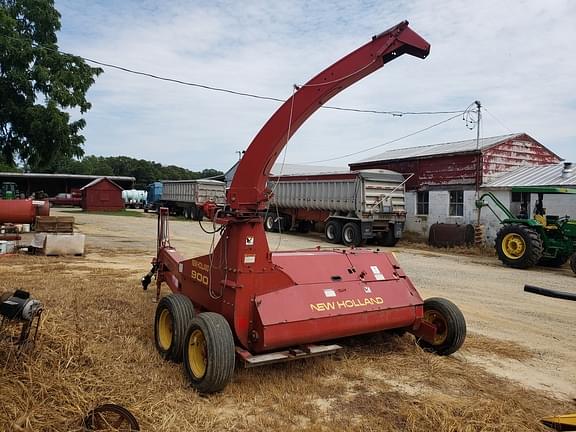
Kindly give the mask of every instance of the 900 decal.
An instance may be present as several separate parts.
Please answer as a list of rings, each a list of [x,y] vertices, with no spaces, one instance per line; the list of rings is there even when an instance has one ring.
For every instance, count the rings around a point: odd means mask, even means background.
[[[193,268],[191,272],[191,278],[196,281],[206,286],[210,285],[209,284],[209,277],[201,272],[201,271],[205,272],[209,272],[209,266],[193,259],[191,262]]]

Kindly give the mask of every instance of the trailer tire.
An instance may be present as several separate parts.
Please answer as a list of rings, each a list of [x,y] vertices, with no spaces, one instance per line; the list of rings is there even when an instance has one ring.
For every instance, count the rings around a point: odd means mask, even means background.
[[[204,212],[202,208],[203,207],[194,207],[193,209],[192,216],[193,220],[198,221],[202,221],[204,217]]]
[[[178,362],[182,361],[182,351],[184,344],[184,339],[189,325],[195,315],[194,306],[189,298],[181,294],[170,294],[161,299],[157,306],[154,323],[154,334],[155,344],[158,351],[163,358],[171,361]]]
[[[306,220],[302,220],[298,221],[297,229],[299,233],[307,234],[308,233],[311,231],[313,225],[310,221]]]
[[[525,269],[534,266],[540,261],[543,251],[543,245],[542,240],[537,232],[523,225],[517,224],[506,224],[498,232],[496,239],[495,246],[499,259],[506,265],[514,268]]]
[[[458,350],[464,342],[466,337],[466,322],[462,313],[456,305],[448,300],[443,298],[434,297],[424,300],[424,316],[423,320],[436,325],[437,329],[436,337],[432,343],[419,339],[418,343],[422,348],[443,356],[452,354]]]
[[[362,233],[359,225],[355,222],[347,222],[342,229],[342,243],[347,246],[359,246],[362,241]]]
[[[325,235],[327,242],[335,244],[341,243],[342,239],[342,222],[336,219],[332,219],[327,222],[325,226]]]
[[[275,220],[275,216],[271,214],[267,214],[264,219],[264,227],[265,231],[270,232],[276,232],[277,230],[277,224]]]
[[[388,227],[390,228],[382,235],[381,240],[381,244],[384,246],[388,247],[392,247],[396,245],[399,239],[396,238],[394,234],[394,229],[393,225]]]
[[[571,256],[570,261],[570,266],[574,274],[576,275],[576,253],[575,253]]]
[[[184,368],[192,387],[200,393],[205,394],[214,393],[222,390],[229,382],[233,376],[235,365],[235,347],[233,334],[227,321],[221,314],[210,312],[203,312],[191,321],[184,341]]]

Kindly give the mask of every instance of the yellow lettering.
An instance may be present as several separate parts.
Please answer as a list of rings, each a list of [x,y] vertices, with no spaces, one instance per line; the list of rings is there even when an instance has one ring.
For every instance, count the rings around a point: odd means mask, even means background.
[[[331,310],[362,307],[369,305],[380,304],[384,303],[383,297],[367,297],[362,299],[357,298],[355,299],[348,299],[339,301],[323,303],[309,304],[312,311],[322,312]]]
[[[191,278],[196,281],[206,286],[210,285],[209,284],[209,280],[208,276],[204,275],[201,273],[194,270],[192,270],[191,273]]]

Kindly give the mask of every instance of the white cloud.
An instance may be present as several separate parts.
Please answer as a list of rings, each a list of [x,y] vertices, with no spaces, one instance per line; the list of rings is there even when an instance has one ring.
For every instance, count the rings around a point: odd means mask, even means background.
[[[331,105],[389,110],[433,110],[464,107],[477,98],[513,132],[526,131],[566,159],[576,160],[574,117],[576,109],[576,62],[572,45],[576,37],[576,3],[567,0],[502,2],[494,0],[472,3],[455,0],[392,2],[341,1],[337,2],[307,2],[229,1],[209,2],[169,1],[86,2],[59,0],[55,3],[64,18],[60,38],[61,48],[88,57],[160,75],[281,98],[290,96],[292,83],[302,83],[334,61],[369,40],[371,36],[406,18],[414,29],[432,44],[431,54],[426,61],[404,55],[333,99]],[[86,117],[87,153],[107,155],[123,154],[196,169],[211,167],[226,170],[236,159],[236,150],[245,148],[279,104],[176,85],[107,69],[89,92],[93,107]],[[287,162],[304,162],[332,157],[381,143],[437,122],[445,117],[393,117],[319,110],[301,129],[289,144]],[[467,130],[459,119],[391,147],[399,147],[472,138],[476,132]],[[488,114],[483,127],[483,136],[510,133]],[[370,152],[352,159],[368,157]]]

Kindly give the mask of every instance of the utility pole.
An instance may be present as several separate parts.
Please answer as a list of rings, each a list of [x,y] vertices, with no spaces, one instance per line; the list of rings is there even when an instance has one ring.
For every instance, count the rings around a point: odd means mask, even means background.
[[[476,172],[476,200],[479,200],[480,196],[480,184],[482,164],[481,163],[482,158],[481,156],[482,154],[480,146],[480,138],[481,116],[481,105],[480,101],[476,100],[475,102],[477,110],[477,118],[476,125],[477,129],[476,140],[477,159]],[[475,226],[475,244],[478,246],[482,245],[484,241],[484,228],[481,224],[481,207],[477,207],[477,222]]]
[[[244,150],[237,150],[236,152],[238,155],[240,161],[242,157],[245,152]]]
[[[477,130],[476,139],[477,161],[476,172],[476,191],[477,199],[479,196],[480,187],[481,171],[482,168],[481,163],[480,134],[481,118],[481,102],[477,100],[475,102],[477,109],[477,119],[476,126]]]

